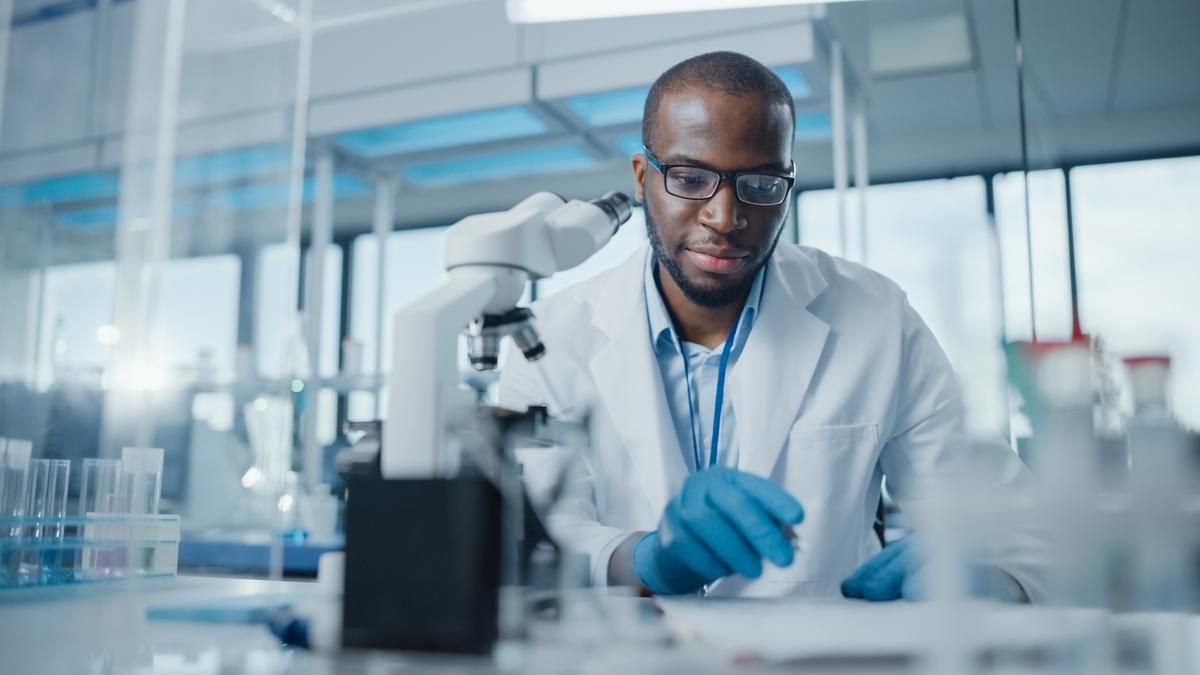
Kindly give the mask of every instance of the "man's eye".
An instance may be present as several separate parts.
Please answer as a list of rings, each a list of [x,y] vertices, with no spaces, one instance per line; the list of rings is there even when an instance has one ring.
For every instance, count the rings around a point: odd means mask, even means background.
[[[682,172],[675,172],[672,177],[676,184],[687,186],[696,186],[701,185],[707,182],[708,178],[701,174]]]

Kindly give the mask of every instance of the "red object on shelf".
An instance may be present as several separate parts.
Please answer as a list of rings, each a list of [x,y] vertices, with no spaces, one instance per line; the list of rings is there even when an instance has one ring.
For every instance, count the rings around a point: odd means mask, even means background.
[[[1123,362],[1130,367],[1135,367],[1145,365],[1161,365],[1170,366],[1171,362],[1171,357],[1167,356],[1159,356],[1149,355],[1147,356],[1142,356],[1124,357]]]

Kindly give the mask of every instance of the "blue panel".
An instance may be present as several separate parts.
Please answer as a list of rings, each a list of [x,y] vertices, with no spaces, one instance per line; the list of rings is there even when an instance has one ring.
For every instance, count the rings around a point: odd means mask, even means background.
[[[289,169],[290,153],[286,146],[273,145],[239,149],[177,160],[174,170],[174,184],[179,187],[188,187],[213,183],[231,181],[274,173],[284,173]]]
[[[799,67],[795,66],[786,66],[773,69],[773,71],[785,84],[793,98],[806,98],[812,95],[810,86]]]
[[[56,214],[55,219],[57,223],[75,229],[83,230],[111,228],[117,222],[117,207],[112,205],[69,211]]]
[[[539,135],[548,131],[548,126],[542,119],[523,106],[518,106],[487,111],[475,112],[416,121],[388,127],[338,134],[337,143],[350,152],[365,157],[375,157],[459,146],[469,144]]]
[[[58,224],[77,230],[91,230],[112,228],[118,221],[118,209],[116,205],[106,205],[97,207],[60,212],[55,214],[55,219]],[[173,203],[172,210],[174,218],[190,218],[195,216],[197,212],[195,206],[189,203]]]
[[[633,88],[574,97],[567,99],[567,106],[576,115],[590,126],[594,127],[636,122],[641,120],[649,87]]]
[[[433,162],[410,166],[402,172],[408,180],[421,186],[430,186],[499,179],[583,168],[594,164],[595,160],[581,146],[570,144],[512,152],[484,155],[463,159]]]
[[[235,211],[259,209],[286,205],[289,197],[289,187],[287,182],[277,182],[232,189],[213,193],[210,198],[215,203]],[[333,182],[334,200],[368,194],[372,190],[367,184],[351,174],[335,174]],[[303,200],[306,204],[311,201],[315,192],[314,178],[310,177],[303,182]]]
[[[642,137],[640,133],[636,133],[623,136],[615,140],[615,144],[622,153],[629,156],[642,152]]]
[[[633,88],[567,98],[567,106],[576,115],[590,126],[596,127],[637,122],[641,120],[649,87]],[[787,66],[772,70],[785,84],[794,98],[804,98],[811,95],[811,89],[798,66]]]
[[[45,180],[28,184],[24,187],[24,198],[27,203],[56,203],[116,197],[118,187],[117,181],[108,175],[96,173],[86,173]]]
[[[831,136],[831,122],[828,113],[812,113],[812,114],[797,115],[795,138],[799,140],[822,138]]]
[[[269,555],[268,542],[241,541],[233,537],[227,540],[185,536],[179,543],[178,560],[180,568],[193,568],[214,567],[254,573],[263,573],[268,569]],[[289,572],[315,573],[320,555],[327,552],[341,550],[341,541],[327,544],[296,543],[292,541],[284,541],[284,569]]]
[[[51,20],[70,15],[78,12],[96,8],[97,0],[65,0],[60,2],[43,6],[33,10],[13,15],[11,24],[12,28],[16,28]]]
[[[20,186],[0,186],[0,207],[18,206],[22,203],[24,191]]]

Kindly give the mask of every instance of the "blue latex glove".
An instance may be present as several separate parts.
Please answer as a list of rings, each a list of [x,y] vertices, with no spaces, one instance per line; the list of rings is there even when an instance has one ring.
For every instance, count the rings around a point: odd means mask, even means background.
[[[919,538],[911,535],[888,546],[865,563],[841,584],[841,590],[844,597],[877,601],[888,601],[900,599],[919,600],[928,597],[929,581],[923,571],[925,559],[920,550]],[[972,563],[968,569],[969,595],[1010,602],[1028,602],[1028,597],[1020,584],[1007,573],[991,565]]]
[[[723,467],[712,467],[691,475],[665,509],[658,528],[638,541],[633,550],[633,568],[644,586],[655,594],[681,594],[695,592],[705,585],[735,572],[750,579],[760,577],[764,558],[781,567],[793,563],[794,551],[782,528],[800,523],[804,515],[801,505],[779,485],[763,478]]]
[[[915,537],[909,536],[886,547],[856,570],[851,576],[841,583],[841,592],[846,598],[864,599],[872,601],[888,601],[911,596],[915,591],[914,579],[918,562],[914,550]],[[906,586],[910,594],[905,596]]]

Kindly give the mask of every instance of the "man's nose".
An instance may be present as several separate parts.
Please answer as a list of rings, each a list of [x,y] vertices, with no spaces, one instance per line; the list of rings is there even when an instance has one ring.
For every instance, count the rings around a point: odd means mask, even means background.
[[[724,234],[744,228],[749,224],[742,209],[742,205],[737,199],[735,185],[730,181],[722,181],[717,191],[706,203],[700,214],[700,223],[707,228],[719,233]]]

